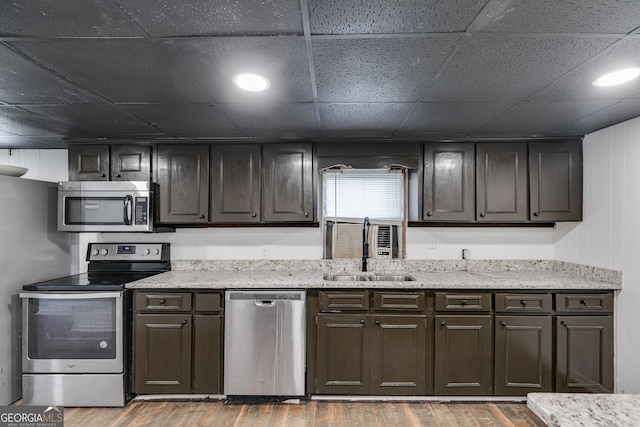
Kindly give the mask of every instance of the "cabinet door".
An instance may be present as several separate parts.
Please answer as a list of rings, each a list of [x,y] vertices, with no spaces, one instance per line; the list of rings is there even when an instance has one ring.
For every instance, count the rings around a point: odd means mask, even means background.
[[[221,315],[206,314],[207,315],[194,315],[194,339],[193,392],[204,394],[218,394],[222,392],[221,386],[222,334],[222,319]]]
[[[159,145],[158,150],[157,169],[157,179],[159,186],[159,223],[208,223],[209,175],[209,147],[205,145]]]
[[[259,145],[213,145],[211,149],[212,159],[211,172],[211,222],[231,222],[235,223],[252,222],[257,222],[261,221],[260,208],[261,183],[260,176],[261,167],[260,158],[261,151]]]
[[[152,314],[137,314],[135,318],[134,377],[134,393],[189,393],[191,388],[191,345],[192,341],[191,314],[174,314],[170,315]]]
[[[557,344],[556,349],[556,392],[596,392],[609,393],[613,392],[613,324],[611,316],[557,316],[556,321]]]
[[[552,321],[550,316],[495,316],[495,370],[494,389],[496,395],[523,396],[530,392],[547,392],[552,391]]]
[[[530,181],[530,201],[531,221],[549,222],[554,221],[582,221],[582,146],[580,141],[574,142],[538,143],[529,143]]]
[[[527,152],[527,147],[525,143],[485,143],[476,145],[476,208],[477,215],[476,220],[481,222],[490,221],[497,222],[526,221],[528,217]]]
[[[404,316],[383,315],[371,317],[373,321],[371,340],[371,386],[370,393],[374,395],[424,395],[426,391],[426,365],[427,361],[426,316]]]
[[[85,180],[96,181],[100,180],[105,181],[109,181],[109,145],[78,144],[70,144],[68,151],[68,159],[69,181]]]
[[[435,359],[434,390],[436,395],[492,395],[492,370],[492,319],[490,315],[469,315],[465,316],[443,315],[435,315]]]
[[[316,317],[317,337],[317,376],[316,393],[323,394],[368,394],[370,387],[370,334],[368,324],[370,317],[366,315],[342,314],[320,314]]]
[[[312,222],[314,218],[313,205],[313,179],[312,148],[311,144],[266,144],[263,148],[264,175],[263,210],[263,220],[267,222]]]
[[[451,144],[445,143],[427,143],[424,149],[423,221],[473,221],[475,217],[474,206],[474,144],[470,143]]]
[[[113,145],[111,148],[110,165],[111,179],[115,181],[149,181],[151,178],[151,147],[140,145]]]

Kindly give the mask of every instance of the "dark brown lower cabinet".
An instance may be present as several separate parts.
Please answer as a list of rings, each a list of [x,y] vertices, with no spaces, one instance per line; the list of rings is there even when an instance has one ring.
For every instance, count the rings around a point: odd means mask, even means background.
[[[155,292],[142,290],[135,293],[133,380],[133,392],[140,394],[180,394],[184,393],[217,394],[222,393],[222,333],[223,327],[222,292]]]
[[[427,342],[427,317],[423,315],[380,315],[358,314],[317,314],[316,394],[350,394],[395,395],[422,395],[426,394]]]
[[[191,389],[191,349],[192,335],[191,314],[137,314],[135,322],[135,346],[134,393],[189,393]]]
[[[435,315],[435,350],[434,391],[436,395],[491,395],[493,382],[492,321],[492,315]]]
[[[613,321],[612,316],[557,316],[556,321],[557,340],[556,345],[556,392],[592,392],[609,393],[613,392]]]
[[[531,392],[545,392],[552,391],[552,321],[551,316],[505,316],[495,315],[495,335],[494,394],[506,396],[521,396]]]

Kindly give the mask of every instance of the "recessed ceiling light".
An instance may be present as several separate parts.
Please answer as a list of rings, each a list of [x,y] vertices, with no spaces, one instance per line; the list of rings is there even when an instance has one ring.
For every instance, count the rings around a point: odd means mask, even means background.
[[[267,90],[270,86],[270,81],[261,75],[249,73],[241,73],[243,74],[238,74],[233,77],[233,83],[241,89],[248,91],[255,92],[259,92]]]
[[[636,78],[640,76],[640,68],[628,68],[609,73],[596,79],[593,83],[594,86],[611,86],[621,84],[627,82]]]

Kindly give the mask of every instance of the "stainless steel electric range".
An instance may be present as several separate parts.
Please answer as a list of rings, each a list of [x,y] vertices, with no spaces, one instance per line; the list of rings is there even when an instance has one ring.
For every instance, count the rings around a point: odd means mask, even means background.
[[[92,406],[125,406],[131,396],[131,292],[125,289],[127,283],[170,270],[170,247],[168,243],[89,243],[87,250],[88,272],[43,282],[25,285],[20,296],[23,301],[22,369],[23,405]]]

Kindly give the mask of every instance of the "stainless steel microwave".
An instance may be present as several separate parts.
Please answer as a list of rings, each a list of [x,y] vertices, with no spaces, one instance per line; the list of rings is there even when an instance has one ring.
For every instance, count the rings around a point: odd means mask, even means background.
[[[153,183],[144,181],[71,181],[58,183],[58,230],[73,232],[152,232],[154,228],[154,222]]]

